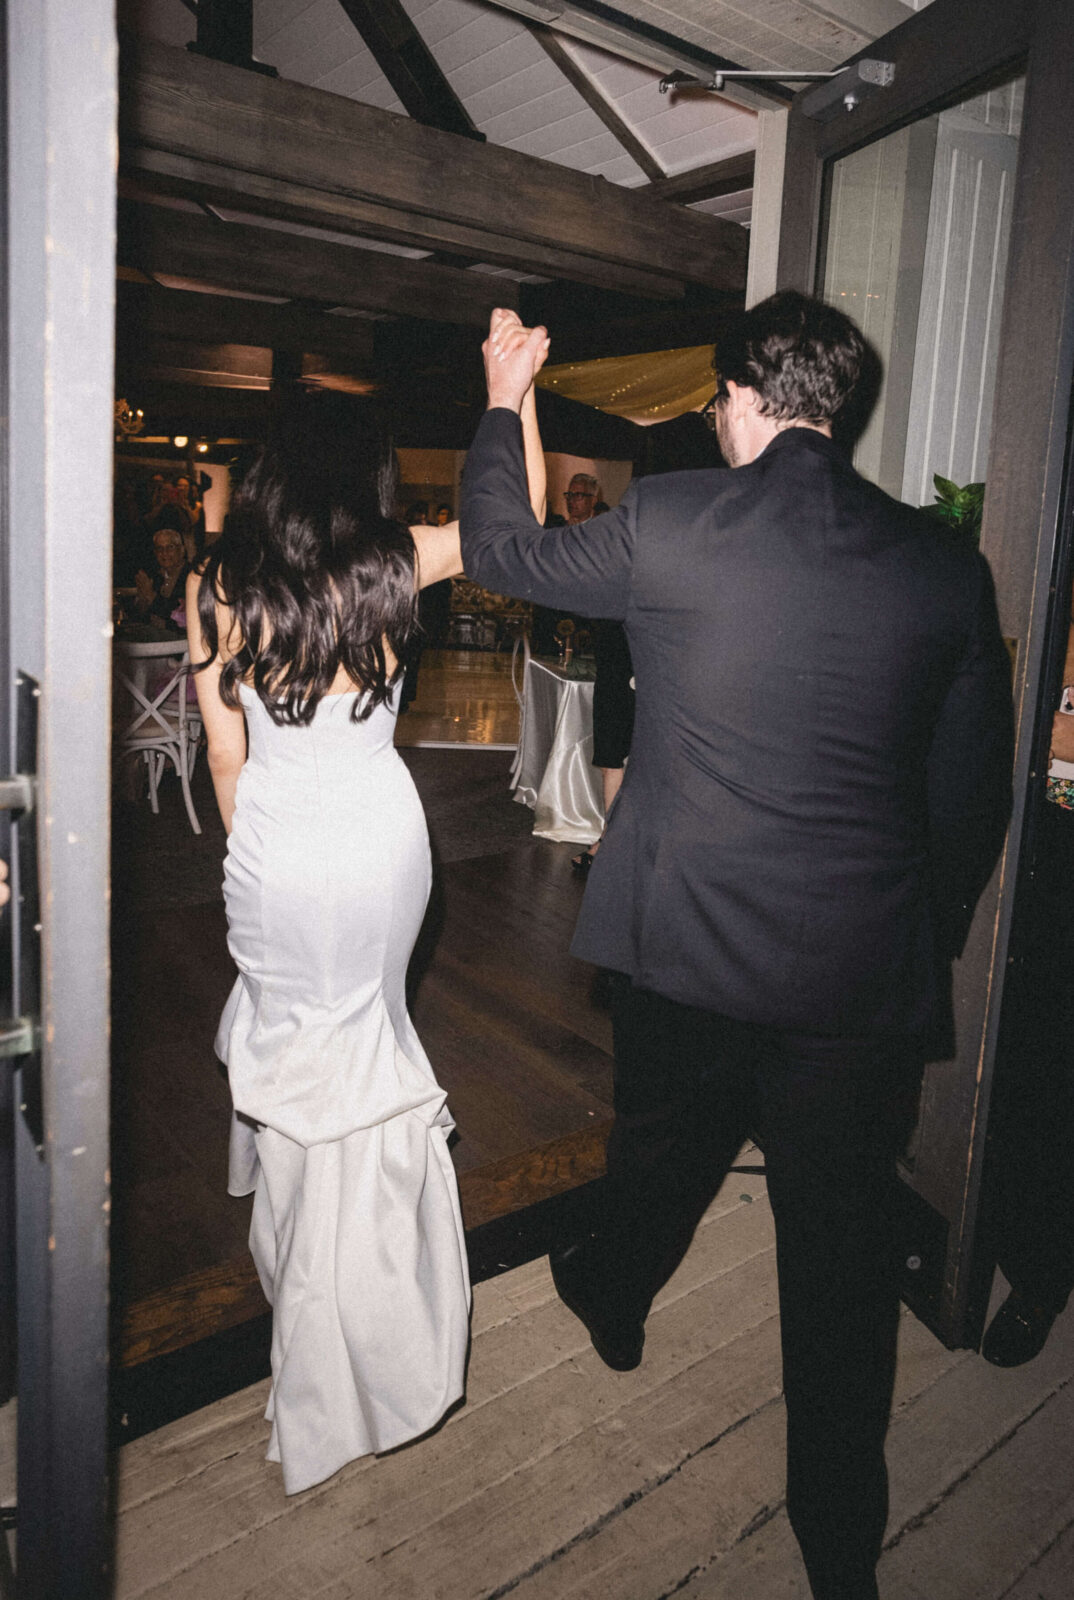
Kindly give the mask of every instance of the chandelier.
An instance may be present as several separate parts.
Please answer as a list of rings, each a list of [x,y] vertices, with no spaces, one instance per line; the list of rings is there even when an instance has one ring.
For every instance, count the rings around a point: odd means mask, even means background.
[[[133,410],[126,399],[121,398],[114,401],[114,419],[115,437],[117,442],[139,434],[144,426],[144,414],[141,409]]]

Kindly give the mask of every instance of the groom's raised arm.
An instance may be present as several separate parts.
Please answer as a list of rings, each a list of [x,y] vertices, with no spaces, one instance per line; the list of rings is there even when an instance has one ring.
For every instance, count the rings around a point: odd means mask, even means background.
[[[467,575],[487,589],[552,607],[575,609],[583,615],[622,620],[629,597],[634,535],[634,491],[629,489],[618,507],[583,524],[544,529],[537,521],[529,504],[521,425],[518,415],[510,409],[497,408],[486,411],[467,457],[462,486],[460,520],[463,563]]]
[[[541,450],[531,389],[549,346],[545,329],[524,329],[513,311],[496,310],[492,315],[489,337],[483,348],[490,403],[467,457],[462,486],[460,520],[463,561],[467,575],[489,589],[549,606],[574,609],[588,616],[623,619],[629,596],[635,524],[635,493],[630,489],[617,509],[580,525],[543,529],[531,509],[526,473],[526,453],[533,457]],[[525,413],[526,439],[520,417],[527,395],[531,396]]]

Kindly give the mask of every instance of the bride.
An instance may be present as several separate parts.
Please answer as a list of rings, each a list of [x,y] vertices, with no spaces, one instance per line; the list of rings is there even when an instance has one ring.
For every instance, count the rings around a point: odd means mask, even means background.
[[[250,470],[233,503],[227,533],[187,583],[190,654],[216,797],[229,840],[223,880],[231,951],[239,973],[215,1038],[234,1101],[228,1190],[255,1194],[249,1244],[273,1317],[269,1459],[281,1462],[286,1493],[307,1489],[359,1455],[391,1449],[431,1429],[463,1394],[470,1298],[463,1227],[447,1141],[453,1122],[405,1007],[404,978],[431,887],[430,852],[420,800],[393,743],[400,661],[415,630],[417,589],[461,573],[457,524],[409,529],[393,519],[394,457],[368,411],[330,395],[300,402]],[[543,515],[544,474],[531,392],[527,412],[535,511]]]

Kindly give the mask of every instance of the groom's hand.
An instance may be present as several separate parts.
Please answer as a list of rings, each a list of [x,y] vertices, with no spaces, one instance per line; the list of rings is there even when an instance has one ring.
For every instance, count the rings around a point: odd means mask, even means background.
[[[489,335],[482,347],[487,381],[489,407],[503,407],[518,412],[536,374],[544,363],[549,347],[549,338],[543,326],[528,330],[514,311],[498,308],[492,312]]]

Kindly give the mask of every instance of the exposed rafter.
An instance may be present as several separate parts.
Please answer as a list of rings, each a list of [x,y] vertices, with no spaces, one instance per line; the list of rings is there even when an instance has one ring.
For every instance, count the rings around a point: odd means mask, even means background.
[[[256,60],[253,55],[253,0],[198,0],[198,4],[188,6],[197,19],[196,41],[188,47],[199,54],[242,68],[274,76],[277,68]]]
[[[664,171],[652,153],[638,137],[553,30],[540,24],[531,24],[528,29],[546,53],[631,158],[650,180],[658,180],[664,176]]]
[[[339,0],[410,116],[422,124],[481,141],[486,138],[475,125],[399,0]]]
[[[246,292],[313,299],[323,303],[387,314],[482,326],[495,305],[517,305],[517,285],[507,280],[358,249],[342,244],[263,228],[221,223],[193,213],[123,201],[119,208],[118,256],[121,263],[147,273],[187,278]]]

